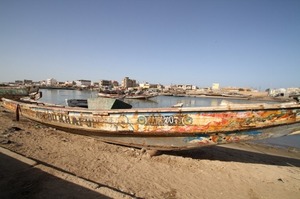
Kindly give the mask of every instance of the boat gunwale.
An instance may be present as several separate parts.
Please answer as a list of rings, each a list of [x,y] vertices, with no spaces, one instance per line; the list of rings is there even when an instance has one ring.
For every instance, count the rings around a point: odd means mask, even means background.
[[[205,107],[172,107],[150,108],[142,108],[120,109],[91,109],[76,107],[71,107],[60,105],[43,103],[43,102],[30,103],[22,102],[5,98],[2,98],[2,101],[10,102],[31,108],[35,108],[48,109],[60,111],[69,111],[87,113],[98,114],[105,113],[109,114],[128,113],[145,113],[143,112],[152,113],[158,113],[167,112],[172,113],[195,112],[217,112],[240,111],[248,111],[271,110],[292,109],[300,109],[300,104],[296,103],[290,104],[292,103],[260,104],[234,104],[217,106]]]

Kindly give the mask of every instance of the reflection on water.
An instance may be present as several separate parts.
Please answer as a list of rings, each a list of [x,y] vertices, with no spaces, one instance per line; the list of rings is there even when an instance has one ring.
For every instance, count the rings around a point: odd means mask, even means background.
[[[291,135],[289,136],[285,136],[276,138],[272,138],[261,140],[255,141],[255,142],[267,145],[276,146],[282,148],[288,148],[292,147],[299,148],[300,150],[300,135]]]
[[[130,104],[135,108],[146,108],[167,107],[171,107],[176,104],[181,103],[183,103],[183,107],[198,107],[213,106],[217,106],[221,103],[222,99],[205,98],[191,97],[184,97],[164,96],[158,96],[147,100],[126,99],[124,101]],[[249,101],[240,101],[237,103],[249,103]]]
[[[212,99],[211,102],[211,106],[218,106],[219,104],[218,105],[218,100],[214,99]]]
[[[40,89],[40,90],[42,93],[42,98],[38,101],[49,103],[63,105],[65,105],[65,99],[85,99],[90,98],[97,97],[97,91],[84,90],[82,91],[76,90],[72,90],[54,89]]]

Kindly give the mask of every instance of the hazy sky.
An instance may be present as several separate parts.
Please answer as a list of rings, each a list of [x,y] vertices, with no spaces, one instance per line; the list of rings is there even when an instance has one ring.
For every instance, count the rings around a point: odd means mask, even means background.
[[[0,0],[0,82],[28,79],[36,81],[54,78],[60,81],[87,79],[94,81],[104,79],[121,81],[125,76],[135,79],[140,83],[145,82],[167,84],[192,84],[202,87],[210,86],[216,82],[223,86],[233,86],[259,88],[300,87],[300,0],[294,0],[147,0],[34,0]]]

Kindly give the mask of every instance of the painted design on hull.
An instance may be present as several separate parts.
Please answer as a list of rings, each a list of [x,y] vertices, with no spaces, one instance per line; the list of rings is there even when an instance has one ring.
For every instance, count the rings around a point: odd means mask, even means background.
[[[236,142],[244,141],[249,140],[255,140],[260,138],[267,137],[267,135],[263,136],[265,135],[260,131],[259,131],[253,130],[255,131],[251,131],[232,133],[223,133],[209,134],[211,135],[204,134],[191,137],[187,137],[183,140],[187,143],[191,144],[208,145],[222,144]]]
[[[235,142],[272,137],[277,137],[289,134],[300,130],[300,105],[270,105],[266,108],[257,105],[243,108],[238,107],[234,108],[222,107],[159,109],[101,110],[94,110],[71,108],[66,108],[59,106],[47,106],[23,103],[4,99],[3,106],[9,110],[36,121],[68,131],[96,137],[108,142],[121,144],[130,146],[167,149],[180,149]]]
[[[300,109],[296,109],[262,110],[244,110],[216,112],[205,112],[197,111],[182,113],[157,112],[157,113],[134,112],[124,111],[123,113],[109,112],[94,112],[86,110],[56,109],[34,106],[33,107],[21,106],[21,115],[28,116],[39,121],[48,123],[54,125],[63,125],[73,128],[81,127],[96,131],[121,132],[139,134],[151,134],[151,133],[164,135],[177,134],[208,134],[218,132],[231,132],[239,130],[245,130],[253,128],[262,128],[266,126],[272,126],[295,122],[299,121]],[[8,104],[9,108],[16,111],[16,105]]]
[[[121,131],[125,129],[126,130],[133,131],[134,129],[130,122],[129,118],[124,114],[121,114],[118,118],[118,120],[116,124],[115,125],[116,131],[119,131],[117,130]]]

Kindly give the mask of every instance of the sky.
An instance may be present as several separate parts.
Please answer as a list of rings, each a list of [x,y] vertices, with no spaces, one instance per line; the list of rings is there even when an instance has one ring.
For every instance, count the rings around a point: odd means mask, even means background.
[[[142,83],[147,82],[167,85],[176,84],[191,84],[201,87],[208,87],[215,83],[219,83],[221,87],[231,86],[236,87],[247,87],[259,89],[274,88],[300,87],[300,0],[138,0],[28,0],[24,1],[16,0],[0,0],[0,82],[5,82],[28,79],[37,81],[54,78],[60,81],[69,81],[83,79],[98,81],[103,79],[121,81],[125,76]]]

